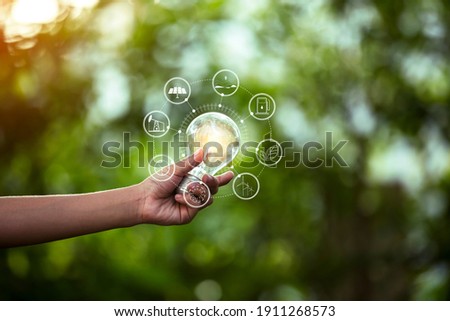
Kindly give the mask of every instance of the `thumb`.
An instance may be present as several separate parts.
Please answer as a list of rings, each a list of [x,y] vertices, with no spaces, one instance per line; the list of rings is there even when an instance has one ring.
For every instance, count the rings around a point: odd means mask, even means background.
[[[174,174],[179,177],[183,177],[190,171],[195,167],[199,165],[203,160],[203,149],[199,149],[193,154],[179,161],[175,164],[175,172]]]

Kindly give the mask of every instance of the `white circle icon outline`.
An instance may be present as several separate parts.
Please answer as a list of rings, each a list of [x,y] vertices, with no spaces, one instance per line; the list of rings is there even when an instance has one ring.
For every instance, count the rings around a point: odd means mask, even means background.
[[[169,131],[170,127],[170,120],[168,116],[164,112],[160,111],[151,111],[144,117],[143,124],[144,131],[150,136],[153,137],[158,138],[163,136]],[[166,119],[167,123],[164,122],[160,120],[154,119],[153,120],[153,115],[156,115],[154,114],[158,114],[162,115],[162,117]]]
[[[175,164],[174,160],[170,157],[166,155],[161,154],[155,156],[149,161],[148,166],[148,171],[150,176],[154,179],[159,182],[164,182],[169,180],[174,176],[175,172]],[[159,163],[162,162],[167,162],[167,165],[160,167],[157,171],[155,166],[151,166],[152,163]]]
[[[238,174],[234,180],[233,181],[232,185],[233,193],[239,198],[243,200],[250,200],[254,198],[259,192],[260,188],[260,184],[258,178],[254,175],[250,173],[246,172],[244,173]],[[244,176],[249,176],[253,178],[256,182],[256,190],[251,196],[247,197],[242,196],[236,191],[236,187],[238,187],[241,185],[236,186],[235,187],[237,180]],[[242,184],[247,184],[244,182],[242,182]],[[245,185],[243,188],[246,187]]]
[[[215,92],[219,95],[223,97],[225,97],[233,95],[238,89],[240,85],[240,81],[239,78],[236,73],[231,70],[227,69],[222,69],[215,73],[214,77],[213,75],[212,83],[212,87]],[[218,91],[215,84],[216,79],[219,74],[223,73],[226,72],[227,72],[233,75],[236,79],[236,83],[234,91],[228,94],[225,94]]]
[[[272,96],[265,93],[258,93],[251,98],[248,105],[249,112],[252,117],[258,120],[267,120],[273,116],[276,110],[276,105],[275,101]],[[256,109],[255,111],[252,105],[256,98]]]
[[[191,87],[188,81],[183,78],[179,77],[173,77],[167,81],[164,87],[164,95],[167,100],[172,103],[178,105],[187,102],[190,97],[191,93]],[[170,87],[171,82],[172,82],[175,81],[184,82],[187,86],[187,92],[184,87],[178,86]],[[185,98],[180,101],[175,101],[171,99],[168,95],[176,95],[176,97],[179,97],[179,95],[186,95],[186,98]]]
[[[256,148],[256,157],[261,164],[267,167],[273,167],[278,164],[281,160],[283,156],[283,150],[281,145],[278,141],[268,138],[270,139],[265,139],[259,142]],[[270,164],[266,163],[267,159],[263,159],[259,158],[261,157],[260,153],[261,145],[267,142],[272,142],[276,144],[273,146],[277,146],[277,150],[279,151],[279,156],[277,152],[277,156],[278,158],[274,163]],[[270,160],[272,158],[269,153]]]
[[[189,182],[186,186],[185,191],[183,191],[183,198],[189,207],[194,208],[200,208],[204,207],[208,203],[211,198],[211,193],[209,188],[207,184],[202,181],[195,181],[197,180]],[[186,197],[187,194],[190,194],[189,189],[189,187],[193,184],[198,184],[202,186],[204,188],[206,188],[207,194],[207,199],[201,204],[200,205],[192,204],[192,200],[191,203]]]

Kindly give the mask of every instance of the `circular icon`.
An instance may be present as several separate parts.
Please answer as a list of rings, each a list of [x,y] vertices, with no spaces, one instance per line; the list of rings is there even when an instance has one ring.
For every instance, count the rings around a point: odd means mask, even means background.
[[[183,192],[183,197],[188,206],[194,208],[198,208],[202,207],[207,204],[211,197],[210,188],[202,181],[190,181]]]
[[[144,117],[143,126],[145,131],[149,136],[156,137],[161,137],[165,135],[169,131],[170,127],[170,121],[168,117],[164,112],[158,111],[153,111],[149,113]]]
[[[174,77],[167,81],[164,87],[164,95],[168,101],[174,104],[181,104],[188,101],[191,94],[191,88],[189,83],[185,79],[178,77]]]
[[[237,75],[233,71],[226,69],[222,69],[215,74],[212,80],[212,86],[215,92],[221,96],[230,96],[234,94],[238,90],[239,86],[239,79]]]
[[[259,93],[251,98],[248,106],[251,116],[258,120],[266,120],[273,116],[275,112],[276,108],[276,104],[274,99],[270,95],[263,93]]]
[[[256,156],[260,163],[268,167],[272,167],[276,165],[280,161],[283,156],[283,152],[282,147],[278,142],[272,139],[265,139],[258,144],[256,150]]]
[[[148,170],[153,179],[160,182],[166,181],[172,178],[175,172],[175,164],[173,160],[169,156],[165,155],[157,155],[150,160],[148,166]]]
[[[253,198],[258,194],[260,187],[259,181],[256,176],[250,173],[244,173],[237,175],[233,182],[232,186],[234,194],[239,198],[243,200],[249,200]]]

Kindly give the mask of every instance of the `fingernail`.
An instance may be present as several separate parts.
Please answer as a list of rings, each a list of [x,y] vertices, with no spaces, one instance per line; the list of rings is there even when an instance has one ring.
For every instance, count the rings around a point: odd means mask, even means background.
[[[194,159],[195,161],[200,163],[203,159],[203,151],[202,149],[198,149],[194,154]]]

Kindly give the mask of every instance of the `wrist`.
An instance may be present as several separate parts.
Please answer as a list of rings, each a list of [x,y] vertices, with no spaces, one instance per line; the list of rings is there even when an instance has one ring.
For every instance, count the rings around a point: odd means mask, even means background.
[[[148,215],[147,211],[149,197],[151,193],[151,187],[148,178],[140,183],[136,184],[131,187],[133,195],[134,202],[134,209],[135,225],[147,223],[150,223],[148,217],[145,217]]]
[[[142,214],[141,216],[144,200],[144,190],[140,184],[130,186],[109,191],[107,192],[112,192],[109,197],[112,205],[111,212],[116,212],[120,217],[117,218],[118,220],[115,227],[128,227],[140,224],[142,223]]]
[[[128,187],[129,199],[129,216],[132,222],[131,226],[137,225],[142,223],[142,217],[141,212],[142,214],[143,200],[143,189],[140,184],[136,184]]]

